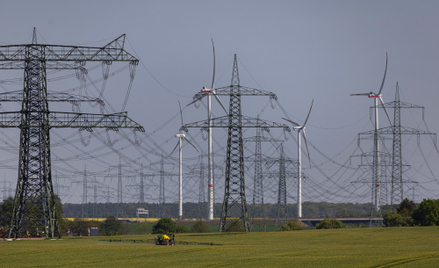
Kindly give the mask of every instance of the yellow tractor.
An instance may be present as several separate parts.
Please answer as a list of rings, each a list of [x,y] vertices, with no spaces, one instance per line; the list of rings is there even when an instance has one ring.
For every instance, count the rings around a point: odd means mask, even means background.
[[[172,233],[165,233],[158,235],[158,236],[155,240],[155,244],[158,245],[170,245],[174,246],[176,244],[174,238],[175,237],[174,233],[170,232]]]

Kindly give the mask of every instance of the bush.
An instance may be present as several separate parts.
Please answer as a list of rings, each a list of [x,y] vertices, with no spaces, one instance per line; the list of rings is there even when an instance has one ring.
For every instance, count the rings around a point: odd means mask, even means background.
[[[424,199],[420,204],[418,208],[413,211],[412,216],[415,225],[428,226],[432,226],[439,225],[439,200]]]
[[[186,227],[182,225],[176,225],[176,231],[174,232],[179,233],[189,233],[189,229]]]
[[[177,228],[174,222],[169,218],[160,218],[158,222],[154,225],[153,226],[153,234],[162,233],[176,232],[176,228]]]
[[[82,236],[88,236],[88,231],[91,226],[90,222],[79,216],[72,221],[68,221],[67,224],[67,228],[70,229],[71,233],[71,235]]]
[[[302,227],[297,223],[299,222],[294,221],[290,221],[280,227],[277,231],[287,231],[302,230]]]
[[[404,217],[401,215],[395,212],[387,212],[383,217],[384,221],[384,225],[387,227],[397,227],[410,226],[412,223],[412,218],[410,217]]]
[[[193,233],[210,233],[210,230],[208,226],[201,220],[199,220],[191,227],[190,232]]]
[[[344,224],[340,221],[336,219],[328,220],[330,219],[325,218],[324,220],[319,223],[316,227],[316,229],[324,229],[339,228],[343,228],[344,226]]]

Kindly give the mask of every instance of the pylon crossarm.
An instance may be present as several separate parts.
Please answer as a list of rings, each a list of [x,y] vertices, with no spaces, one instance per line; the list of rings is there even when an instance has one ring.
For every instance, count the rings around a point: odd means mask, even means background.
[[[101,47],[71,46],[59,45],[37,44],[10,45],[4,46],[0,46],[0,61],[23,61],[27,60],[36,61],[133,61],[138,62],[138,59],[123,49],[123,41],[126,35],[122,35],[105,46]],[[30,48],[35,49],[40,51],[40,58],[34,56],[30,59],[28,53],[26,53]]]
[[[95,102],[101,104],[99,105],[104,105],[104,103],[101,99],[93,97],[75,95],[66,93],[51,92],[47,92],[47,101],[52,102],[69,102],[73,103],[82,102]],[[22,102],[23,100],[23,92],[24,91],[21,90],[17,91],[12,91],[8,92],[0,93],[0,102]]]
[[[69,64],[64,61],[65,62],[53,61],[52,61],[47,64],[46,65],[46,69],[57,70],[68,70],[79,69],[84,68],[84,67],[73,64]],[[5,62],[0,64],[0,70],[21,70],[25,68],[25,66],[22,61],[8,61],[10,62]]]
[[[247,87],[239,86],[241,96],[272,96],[277,99],[277,97],[275,93],[268,91],[252,88]],[[227,86],[225,87],[221,87],[216,89],[215,91],[217,95],[223,95],[230,96],[231,94],[231,88],[233,88],[233,86]]]
[[[82,128],[86,129],[95,128],[108,128],[112,129],[127,128],[131,128],[137,131],[145,132],[143,127],[128,117],[126,112],[110,114],[99,114],[64,112],[49,112],[49,128]],[[21,117],[22,112],[2,112],[0,115],[0,127],[6,128],[7,127],[22,127]],[[27,125],[23,127],[39,127],[38,123],[35,125]]]
[[[290,127],[287,125],[274,122],[246,116],[242,116],[242,124],[238,126],[233,124],[233,127],[250,128],[259,128],[267,130],[271,128],[282,128],[289,132],[291,131]],[[228,128],[230,125],[229,116],[222,116],[224,117],[219,117],[211,119],[211,127],[216,128]],[[208,124],[207,120],[203,120],[205,121],[200,121],[184,125],[185,127],[190,128],[207,128]]]
[[[252,88],[244,87],[240,86],[240,95],[243,96],[270,96],[270,98],[277,100],[277,97],[275,93],[267,91]],[[231,86],[227,86],[225,87],[221,87],[217,89],[215,89],[215,93],[216,95],[225,96],[230,96],[231,94]],[[193,97],[193,101],[197,101],[202,99],[205,94],[209,94],[210,93],[201,92],[197,92]]]
[[[411,134],[426,135],[431,135],[435,136],[437,134],[435,133],[419,130],[414,128],[401,126],[401,134],[408,134],[413,135]],[[392,127],[384,127],[379,129],[378,130],[378,134],[381,135],[393,135],[394,133],[394,129],[393,131]],[[359,135],[373,135],[375,130],[370,130],[370,131],[359,133]]]
[[[95,114],[85,113],[63,112],[50,112],[49,116],[50,128],[63,128],[67,127],[74,128],[82,128],[86,129],[93,128],[108,128],[112,129],[127,128],[131,128],[137,131],[145,132],[143,127],[131,119],[127,116],[127,112],[123,112],[111,114]]]

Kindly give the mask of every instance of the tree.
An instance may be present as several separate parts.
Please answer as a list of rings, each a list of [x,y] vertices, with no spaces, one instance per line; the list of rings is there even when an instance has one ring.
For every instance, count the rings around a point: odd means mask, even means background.
[[[432,226],[439,225],[439,200],[424,199],[420,204],[419,207],[412,212],[412,216],[415,225],[428,226]]]
[[[108,236],[117,235],[121,235],[122,233],[121,229],[122,225],[121,222],[118,221],[115,216],[111,215],[107,217],[103,224],[103,231],[104,235]]]
[[[287,231],[302,230],[302,227],[297,223],[299,222],[293,221],[289,221],[281,226],[277,231]]]
[[[325,218],[324,220],[319,223],[316,227],[316,229],[324,229],[339,228],[343,228],[344,226],[344,224],[340,221],[336,219],[328,220],[330,219]]]
[[[416,204],[412,201],[406,198],[400,203],[400,204],[397,208],[397,213],[403,217],[410,217],[411,213],[416,209]]]
[[[86,220],[80,216],[78,216],[72,221],[67,221],[66,226],[70,230],[73,235],[82,236],[88,236],[88,230],[91,226],[90,227],[90,222]]]
[[[160,218],[158,222],[154,225],[153,226],[153,232],[154,234],[161,233],[176,232],[176,226],[172,219],[168,218]]]
[[[12,197],[8,197],[8,198],[3,200],[3,202],[0,207],[0,227],[9,227],[11,220],[14,203],[14,198]]]
[[[210,230],[208,226],[201,220],[199,220],[191,227],[190,232],[193,233],[210,233]]]

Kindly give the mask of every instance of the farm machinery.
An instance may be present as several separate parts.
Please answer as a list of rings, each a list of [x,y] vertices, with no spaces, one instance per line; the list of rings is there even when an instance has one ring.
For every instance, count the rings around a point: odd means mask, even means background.
[[[158,245],[170,245],[174,246],[176,244],[174,239],[175,235],[172,233],[165,233],[158,235],[156,239],[155,240],[155,244]]]

